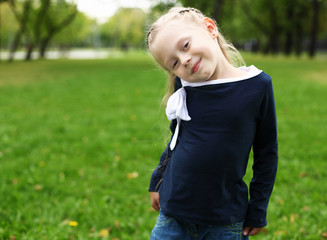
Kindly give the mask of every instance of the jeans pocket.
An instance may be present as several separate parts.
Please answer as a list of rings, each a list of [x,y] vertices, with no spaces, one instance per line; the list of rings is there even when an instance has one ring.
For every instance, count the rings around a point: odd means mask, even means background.
[[[244,222],[242,221],[243,222],[233,223],[235,224],[225,225],[224,228],[224,239],[227,240],[240,240],[247,239],[249,238],[245,237],[242,235]]]
[[[225,225],[225,229],[230,232],[233,233],[238,233],[236,234],[242,233],[243,227],[243,222],[244,221],[228,225]]]
[[[173,220],[173,218],[171,217],[169,217],[165,215],[161,212],[160,211],[156,224],[155,228],[156,227],[160,227],[164,226]]]

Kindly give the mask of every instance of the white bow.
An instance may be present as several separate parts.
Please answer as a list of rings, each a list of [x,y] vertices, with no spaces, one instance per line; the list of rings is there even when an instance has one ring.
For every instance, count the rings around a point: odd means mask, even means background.
[[[177,123],[173,137],[170,145],[170,149],[173,150],[176,144],[179,131],[180,125],[181,120],[188,121],[192,120],[191,119],[189,115],[186,104],[186,92],[184,88],[183,87],[179,89],[174,93],[174,94],[170,96],[167,103],[166,112],[167,118],[170,120],[177,119]]]

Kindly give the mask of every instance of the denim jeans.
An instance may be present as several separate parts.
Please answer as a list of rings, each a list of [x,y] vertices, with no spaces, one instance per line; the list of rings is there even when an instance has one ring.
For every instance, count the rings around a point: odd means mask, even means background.
[[[248,239],[248,236],[242,236],[243,222],[233,224],[224,226],[218,225],[205,226],[194,224],[190,224],[181,222],[173,218],[166,216],[161,212],[160,213],[155,226],[152,230],[150,240],[244,240]]]

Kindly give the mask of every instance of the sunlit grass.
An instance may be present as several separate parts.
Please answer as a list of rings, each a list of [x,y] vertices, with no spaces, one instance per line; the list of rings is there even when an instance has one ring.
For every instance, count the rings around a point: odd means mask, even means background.
[[[166,77],[146,55],[139,54],[104,60],[57,60],[5,63],[0,64],[0,239],[50,239],[148,239],[157,214],[151,210],[147,190],[152,170],[156,165],[162,150],[166,131],[161,126],[167,126],[160,104]],[[278,118],[280,158],[277,180],[268,213],[268,225],[265,232],[253,239],[323,239],[327,231],[327,203],[326,196],[327,143],[326,128],[327,124],[326,85],[324,78],[326,71],[326,61],[322,59],[313,60],[292,58],[255,56],[246,54],[245,59],[248,65],[253,64],[269,73],[273,78]],[[251,173],[250,168],[245,178],[249,181]]]

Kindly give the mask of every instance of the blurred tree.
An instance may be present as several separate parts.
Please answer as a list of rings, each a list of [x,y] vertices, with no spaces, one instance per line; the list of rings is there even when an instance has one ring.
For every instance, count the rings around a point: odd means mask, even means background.
[[[40,5],[38,8],[34,7],[31,11],[32,11],[32,16],[30,21],[29,22],[29,34],[27,35],[26,42],[26,55],[25,60],[30,60],[31,59],[31,55],[35,47],[40,43],[41,33],[41,27],[47,14],[48,10],[50,6],[50,0],[42,0],[40,1]]]
[[[284,53],[288,55],[295,51],[296,55],[300,56],[304,49],[303,47],[303,43],[305,39],[308,35],[310,24],[310,11],[308,11],[308,0],[290,0],[285,4],[284,13],[283,29],[285,36],[284,49]]]
[[[176,1],[168,1],[166,2],[160,2],[151,8],[150,12],[150,16],[152,13],[152,15],[156,15],[157,13],[161,14],[167,11],[171,8],[175,6],[176,6]],[[157,17],[159,17],[158,15]]]
[[[20,43],[21,39],[24,34],[28,34],[26,30],[27,30],[27,22],[29,21],[31,6],[32,8],[32,2],[31,0],[27,0],[22,3],[23,4],[18,4],[13,0],[8,0],[8,3],[17,21],[19,26],[17,31],[14,37],[13,43],[12,43],[9,56],[9,61],[12,61],[14,57],[14,53],[15,53]]]
[[[64,29],[58,34],[56,35],[52,41],[52,45],[54,45],[58,46],[61,50],[68,49],[72,46],[77,47],[83,47],[90,46],[92,45],[93,37],[93,26],[98,23],[96,23],[96,20],[90,19],[88,16],[81,12],[78,12],[71,24]]]
[[[15,35],[10,52],[9,62],[13,60],[14,53],[19,45],[23,36],[25,37],[26,45],[26,60],[31,59],[31,55],[35,47],[39,47],[39,57],[42,58],[45,56],[45,51],[53,37],[72,22],[78,12],[75,4],[66,2],[65,0],[23,0],[19,1],[15,0],[7,0],[8,3],[18,23],[19,27]]]
[[[175,6],[176,6],[176,1],[169,1],[167,2],[160,2],[156,5],[152,7],[147,15],[146,24],[147,27],[149,28],[152,23],[163,14],[169,10],[171,8]]]
[[[107,22],[101,25],[100,33],[102,41],[107,45],[112,46],[118,46],[125,50],[131,46],[136,47],[140,47],[144,45],[144,32],[146,20],[146,16],[145,12],[141,9],[137,8],[120,8]]]
[[[45,51],[53,37],[59,32],[70,24],[74,19],[77,13],[77,8],[75,4],[70,4],[63,0],[57,0],[54,4],[52,0],[52,4],[53,3],[51,8],[49,8],[44,20],[45,32],[45,33],[41,39],[39,49],[41,59],[42,57],[43,59],[45,55]],[[45,1],[51,1],[49,0],[42,0]]]
[[[216,20],[216,21],[220,21],[221,16],[224,6],[224,4],[228,2],[229,1],[221,0],[208,0],[204,1],[192,0],[180,0],[180,1],[183,5],[187,7],[189,6],[194,7],[201,10],[204,14],[210,16]]]
[[[5,2],[4,0],[0,2],[0,49],[7,48],[9,48],[9,45],[12,40],[14,35],[17,30],[18,26],[14,16],[11,10],[10,9],[8,4],[1,4]]]
[[[71,4],[63,0],[40,0],[40,6],[34,9],[36,17],[31,22],[31,28],[33,39],[30,39],[28,46],[28,49],[26,57],[27,60],[31,58],[31,53],[36,45],[39,47],[39,57],[44,59],[46,49],[51,41],[55,35],[69,25],[74,19],[77,13],[77,9],[75,4]]]
[[[239,2],[247,19],[243,19],[248,23],[253,24],[257,32],[253,32],[258,38],[261,43],[262,43],[263,47],[262,49],[264,53],[277,53],[280,49],[280,45],[283,32],[283,8],[285,1],[279,0],[272,1],[266,0],[242,0]]]
[[[316,50],[316,46],[317,36],[319,26],[319,1],[317,0],[312,0],[312,10],[313,14],[311,24],[310,38],[309,51],[309,56],[312,57],[315,55]]]

